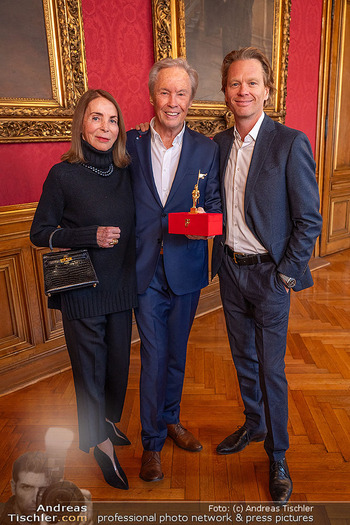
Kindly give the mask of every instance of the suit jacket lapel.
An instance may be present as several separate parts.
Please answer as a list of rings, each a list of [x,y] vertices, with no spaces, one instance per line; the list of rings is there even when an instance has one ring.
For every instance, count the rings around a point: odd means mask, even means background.
[[[234,129],[232,126],[228,131],[220,140],[220,174],[221,184],[223,184],[227,165],[230,154],[234,139]]]
[[[255,185],[270,149],[272,142],[273,136],[275,133],[275,126],[273,121],[266,114],[259,131],[254,149],[248,173],[245,191],[244,211],[247,212],[249,204]]]
[[[136,150],[139,157],[140,167],[142,171],[144,178],[156,200],[159,205],[163,207],[155,184],[152,167],[151,156],[151,133],[149,130],[148,132],[139,136],[135,140],[136,146]]]

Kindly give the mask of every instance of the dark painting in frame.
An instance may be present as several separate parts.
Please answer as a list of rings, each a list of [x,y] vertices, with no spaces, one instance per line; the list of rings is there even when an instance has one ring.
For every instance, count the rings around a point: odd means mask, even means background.
[[[220,91],[220,68],[224,55],[231,49],[253,45],[263,50],[271,61],[275,76],[276,91],[270,105],[265,108],[266,113],[274,119],[284,123],[285,115],[286,85],[287,75],[289,38],[289,28],[291,0],[196,0],[152,0],[155,61],[167,57],[185,57],[199,71],[200,85],[197,95],[188,113],[187,123],[191,128],[211,136],[233,124],[233,117],[225,105],[223,95]]]
[[[1,7],[0,32],[7,34],[6,41],[1,39],[2,47],[6,43],[11,53],[2,50],[2,61],[9,67],[8,53],[15,71],[10,75],[3,74],[0,83],[0,142],[70,141],[72,116],[77,101],[87,88],[87,80],[81,0],[18,0],[14,0],[10,3],[5,0]],[[28,17],[20,14],[28,10]],[[28,2],[33,12],[31,17]],[[13,31],[7,31],[7,27],[12,27]],[[35,24],[30,23],[34,16]]]

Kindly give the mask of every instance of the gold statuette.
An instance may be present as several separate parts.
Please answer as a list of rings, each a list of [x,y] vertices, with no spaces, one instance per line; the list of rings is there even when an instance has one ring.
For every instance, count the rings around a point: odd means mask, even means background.
[[[200,192],[198,187],[199,183],[199,180],[204,178],[208,175],[206,174],[202,174],[199,169],[197,182],[194,187],[194,189],[192,192],[193,206],[190,211],[190,213],[194,214],[198,213],[197,204],[198,201],[200,196]]]

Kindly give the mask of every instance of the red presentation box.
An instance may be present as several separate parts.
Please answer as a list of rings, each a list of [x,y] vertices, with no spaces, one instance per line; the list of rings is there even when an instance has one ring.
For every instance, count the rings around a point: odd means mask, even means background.
[[[182,212],[178,213],[169,213],[168,218],[168,232],[174,234],[196,235],[201,236],[210,236],[222,234],[222,214],[216,213],[197,213]]]

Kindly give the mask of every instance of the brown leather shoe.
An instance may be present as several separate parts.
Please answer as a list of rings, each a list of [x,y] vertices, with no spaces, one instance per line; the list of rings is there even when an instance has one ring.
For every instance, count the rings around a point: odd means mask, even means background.
[[[168,436],[173,439],[173,440],[177,446],[186,450],[193,452],[198,452],[202,450],[202,446],[200,442],[193,436],[193,434],[183,427],[179,421],[177,424],[168,424],[167,426]]]
[[[139,477],[145,481],[149,482],[162,480],[164,476],[161,466],[160,452],[156,451],[152,451],[144,450],[142,457],[142,463],[140,472]]]

